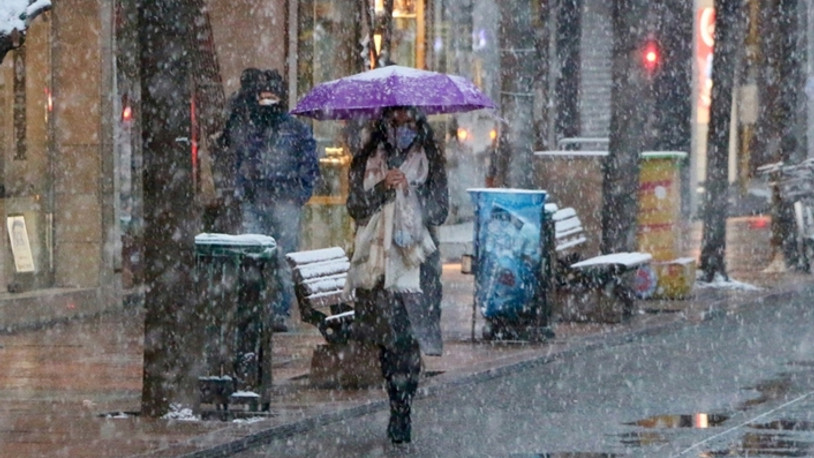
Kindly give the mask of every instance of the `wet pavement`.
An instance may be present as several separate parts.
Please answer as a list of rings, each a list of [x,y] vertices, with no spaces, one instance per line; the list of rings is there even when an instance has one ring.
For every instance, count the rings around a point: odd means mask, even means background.
[[[177,419],[152,419],[133,414],[140,409],[143,316],[136,310],[126,310],[39,329],[0,335],[0,456],[222,456],[270,438],[296,434],[319,424],[384,409],[386,396],[381,389],[322,389],[311,386],[308,377],[311,354],[322,339],[314,327],[297,323],[294,332],[275,334],[272,348],[273,398],[269,415],[240,418],[233,421],[198,421],[182,415]],[[422,394],[451,389],[482,378],[511,373],[519,368],[601,346],[605,341],[710,319],[756,303],[760,299],[790,297],[813,283],[811,274],[762,271],[772,261],[767,220],[759,216],[729,219],[726,262],[732,279],[765,288],[759,291],[724,288],[695,288],[693,298],[685,300],[637,301],[639,311],[632,319],[618,324],[557,322],[554,328],[557,337],[544,343],[510,342],[489,342],[480,340],[481,317],[476,313],[473,339],[473,276],[460,274],[460,264],[445,264],[442,329],[445,343],[444,357],[426,358]],[[683,233],[688,236],[686,254],[698,258],[700,230],[697,224]]]

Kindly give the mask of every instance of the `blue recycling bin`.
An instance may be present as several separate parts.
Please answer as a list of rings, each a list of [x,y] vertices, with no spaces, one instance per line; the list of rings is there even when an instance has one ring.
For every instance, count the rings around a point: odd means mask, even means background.
[[[543,257],[546,252],[545,241],[542,230],[546,217],[544,208],[547,195],[546,191],[520,189],[487,188],[468,190],[473,201],[476,214],[474,231],[475,279],[475,303],[488,323],[490,332],[497,326],[514,328],[532,325],[549,325],[543,273],[546,268]]]

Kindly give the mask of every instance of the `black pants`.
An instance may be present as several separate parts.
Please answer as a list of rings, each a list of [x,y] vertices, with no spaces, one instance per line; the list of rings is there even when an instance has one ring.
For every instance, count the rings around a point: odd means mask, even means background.
[[[380,346],[380,360],[382,374],[386,381],[391,408],[405,412],[409,415],[411,401],[417,389],[420,372],[420,348],[411,331],[409,319],[406,310],[402,304],[398,304],[393,311],[395,315],[392,321],[395,337],[392,343]]]

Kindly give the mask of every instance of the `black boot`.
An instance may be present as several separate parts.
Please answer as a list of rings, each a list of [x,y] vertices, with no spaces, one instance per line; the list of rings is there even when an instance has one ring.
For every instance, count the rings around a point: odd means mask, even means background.
[[[390,418],[387,431],[391,442],[395,444],[407,443],[411,443],[411,402],[417,388],[417,382],[410,380],[400,380],[400,384],[392,379],[387,382],[387,389],[390,402]]]
[[[387,430],[388,436],[392,443],[394,444],[411,443],[411,429],[410,406],[406,405],[393,406],[391,402],[390,417]]]
[[[381,359],[382,374],[386,381],[386,388],[390,403],[390,419],[387,430],[388,436],[393,444],[402,444],[411,442],[411,402],[417,390],[420,370],[420,351],[417,342],[412,337],[395,342],[393,350],[382,346]]]

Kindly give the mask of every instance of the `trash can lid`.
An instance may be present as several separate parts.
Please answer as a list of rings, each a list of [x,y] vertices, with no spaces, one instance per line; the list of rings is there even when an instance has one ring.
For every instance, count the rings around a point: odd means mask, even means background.
[[[466,191],[470,193],[480,193],[503,194],[527,194],[534,195],[547,194],[546,190],[531,189],[513,188],[467,188]]]
[[[217,233],[202,233],[195,236],[196,251],[200,254],[227,255],[242,255],[259,258],[271,258],[276,249],[276,242],[274,238],[270,236],[259,234],[242,234],[236,235]]]
[[[641,158],[646,159],[683,159],[687,157],[687,153],[682,151],[646,151],[641,153]]]

